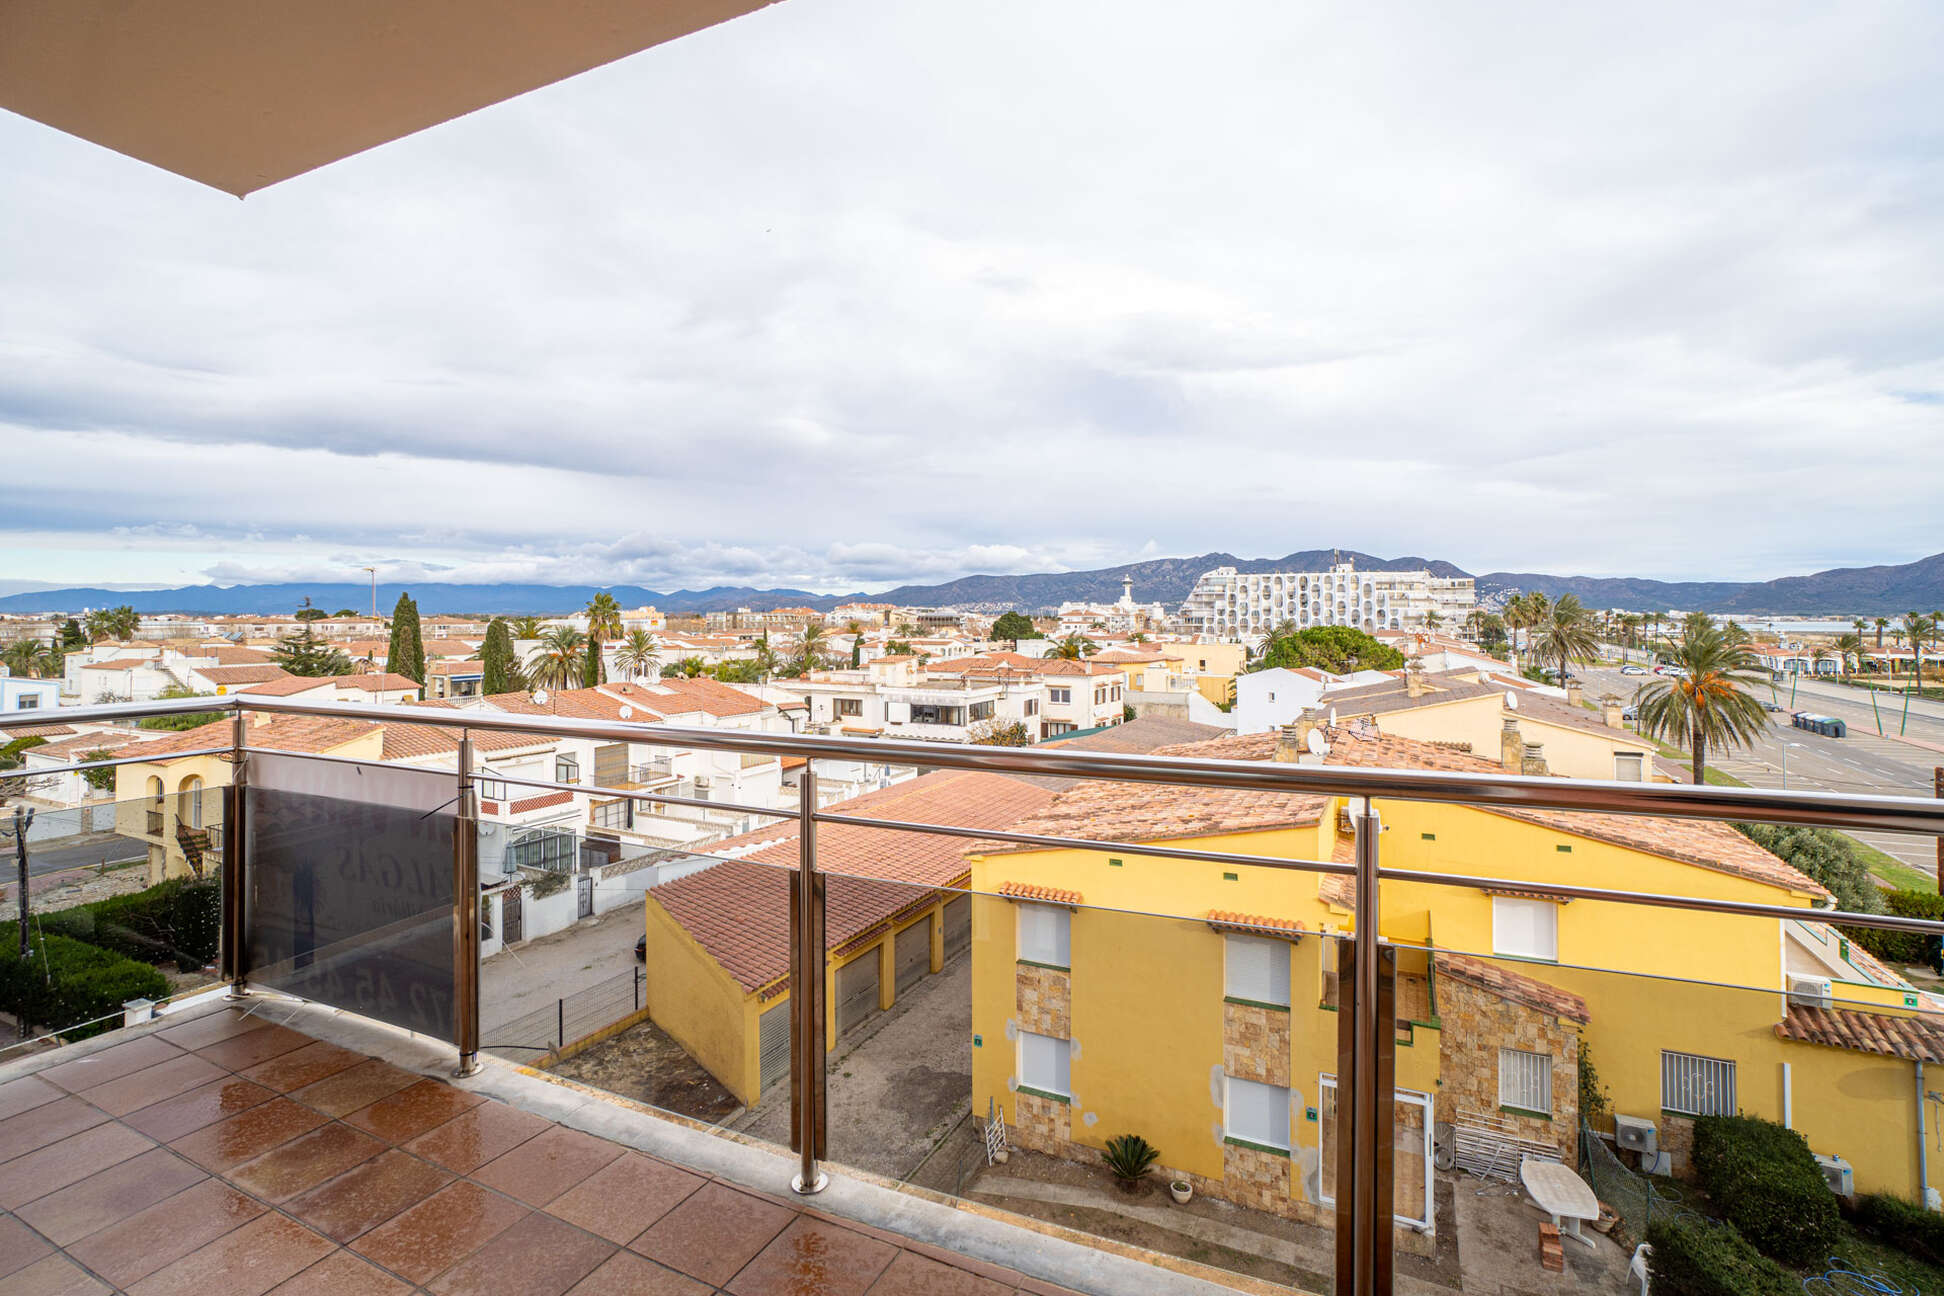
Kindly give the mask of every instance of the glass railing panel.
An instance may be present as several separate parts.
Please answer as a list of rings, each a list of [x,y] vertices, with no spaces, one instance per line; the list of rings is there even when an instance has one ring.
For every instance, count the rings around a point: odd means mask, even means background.
[[[224,834],[222,790],[190,784],[161,798],[113,799],[113,768],[99,773],[97,789],[83,775],[17,779],[0,791],[0,924],[0,1045],[77,1039],[121,1026],[127,1011],[139,1020],[145,1007],[216,984],[221,930],[221,851]],[[22,865],[27,876],[26,956],[21,956]]]

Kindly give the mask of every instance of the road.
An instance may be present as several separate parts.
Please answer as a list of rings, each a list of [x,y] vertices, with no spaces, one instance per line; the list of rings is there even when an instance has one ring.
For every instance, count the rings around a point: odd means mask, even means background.
[[[55,838],[45,843],[29,839],[28,848],[30,874],[36,877],[80,867],[94,867],[106,862],[112,864],[146,857],[144,843],[109,832],[66,838]],[[0,871],[10,877],[14,875],[16,855],[10,833],[0,840]]]
[[[632,971],[635,966],[634,948],[644,929],[643,910],[639,904],[620,906],[599,917],[500,952],[482,962],[480,987],[482,1031],[542,1008],[553,1008],[555,1001]]]
[[[1944,704],[1913,699],[1903,735],[1898,736],[1902,698],[1886,695],[1876,699],[1884,730],[1880,737],[1869,694],[1834,683],[1799,680],[1792,699],[1789,683],[1778,684],[1762,696],[1786,709],[1770,716],[1775,723],[1753,747],[1724,754],[1710,753],[1710,765],[1755,786],[1885,794],[1933,795],[1935,768],[1944,765]],[[1932,838],[1885,833],[1857,833],[1859,838],[1929,875],[1937,871],[1937,846]],[[1612,668],[1583,669],[1589,699],[1611,693],[1629,701],[1652,677],[1627,676]],[[1838,740],[1791,727],[1789,710],[1814,712],[1846,721],[1849,736]]]

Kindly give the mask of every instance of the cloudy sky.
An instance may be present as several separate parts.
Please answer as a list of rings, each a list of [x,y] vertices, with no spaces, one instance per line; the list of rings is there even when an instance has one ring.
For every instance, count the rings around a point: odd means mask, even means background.
[[[788,0],[768,10],[277,186],[243,202],[0,113],[0,582],[168,583],[308,578],[500,579],[871,588],[987,570],[1047,570],[1220,549],[1252,557],[1328,545],[1450,559],[1467,568],[1738,579],[1917,557],[1944,547],[1944,116],[1936,79],[1944,10],[1934,4],[1552,7]]]

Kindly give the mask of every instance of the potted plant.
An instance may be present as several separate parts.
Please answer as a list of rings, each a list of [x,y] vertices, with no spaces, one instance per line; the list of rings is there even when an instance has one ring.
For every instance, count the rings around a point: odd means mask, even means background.
[[[1144,1178],[1148,1175],[1161,1153],[1141,1136],[1123,1133],[1108,1140],[1103,1153],[1103,1160],[1123,1190],[1131,1194],[1138,1191]]]
[[[1169,1183],[1168,1188],[1170,1195],[1177,1204],[1186,1204],[1193,1196],[1193,1187],[1187,1180],[1177,1179]]]

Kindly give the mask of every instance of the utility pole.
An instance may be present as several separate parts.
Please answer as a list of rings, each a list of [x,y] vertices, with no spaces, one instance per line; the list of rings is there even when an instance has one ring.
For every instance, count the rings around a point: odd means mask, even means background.
[[[19,953],[23,963],[29,956],[29,900],[28,831],[33,823],[34,813],[32,808],[16,806],[13,811],[13,834],[15,839],[18,870],[19,900]],[[1940,771],[1940,776],[1944,778],[1944,771]]]
[[[373,620],[377,620],[376,599],[376,576],[375,567],[365,567],[364,569],[371,576],[371,616]]]
[[[1937,876],[1940,894],[1944,894],[1944,834],[1937,837]],[[1944,766],[1936,766],[1934,770],[1934,796],[1939,799],[1944,799]]]

